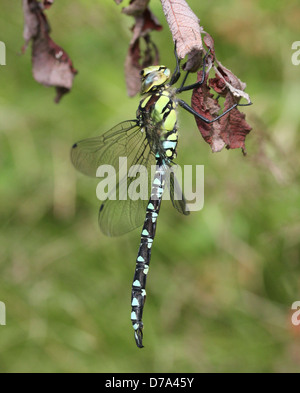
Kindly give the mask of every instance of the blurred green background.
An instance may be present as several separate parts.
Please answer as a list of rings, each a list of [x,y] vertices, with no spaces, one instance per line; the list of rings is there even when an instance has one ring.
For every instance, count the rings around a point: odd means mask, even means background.
[[[98,1],[85,0],[57,1],[47,13],[53,30],[52,38],[68,52],[79,72],[72,93],[64,97],[60,105],[53,104],[55,91],[36,84],[31,75],[30,50],[21,57],[23,21],[20,1],[1,0],[0,21],[0,39],[7,45],[7,66],[0,67],[0,214],[0,298],[7,306],[7,326],[0,326],[0,372],[298,372],[300,368],[300,329],[291,325],[291,304],[300,299],[300,201],[299,178],[300,119],[299,102],[300,68],[291,64],[292,42],[299,40],[300,5],[298,1],[260,0],[188,1],[207,31],[214,37],[219,60],[248,84],[247,90],[255,105],[244,110],[253,129],[247,140],[248,157],[244,158],[240,151],[226,151],[213,155],[202,139],[191,115],[180,112],[181,128],[178,164],[205,164],[205,209],[186,218],[179,215],[168,202],[163,202],[147,288],[148,297],[145,309],[145,348],[139,351],[135,346],[130,318],[130,292],[140,235],[140,229],[120,238],[106,238],[97,228],[98,202],[95,195],[96,181],[77,174],[70,163],[68,150],[75,141],[104,131],[121,121],[134,117],[139,98],[129,99],[126,93],[123,67],[131,34],[129,29],[133,23],[112,0]],[[174,68],[173,46],[159,0],[152,0],[152,9],[165,29],[152,35],[160,50],[162,63]]]

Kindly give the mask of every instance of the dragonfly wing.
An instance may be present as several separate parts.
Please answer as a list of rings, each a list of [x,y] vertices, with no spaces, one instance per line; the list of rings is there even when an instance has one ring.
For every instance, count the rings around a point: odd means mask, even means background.
[[[133,161],[136,166],[141,169],[144,168],[143,177],[139,179],[139,194],[143,194],[141,198],[134,200],[128,194],[126,200],[115,200],[108,198],[102,204],[100,208],[98,222],[103,233],[109,236],[119,236],[135,229],[143,224],[145,218],[145,214],[151,189],[152,180],[151,175],[151,166],[155,164],[155,158],[150,148],[149,144],[146,144],[143,149],[139,149],[138,153]],[[129,178],[124,178],[117,184],[116,189],[112,192],[118,197],[120,189],[126,187],[126,190],[130,190],[131,187],[137,179],[137,177],[127,177]],[[121,193],[123,196],[123,191]]]
[[[171,200],[174,207],[178,212],[185,215],[189,215],[190,213],[189,209],[188,209],[185,197],[180,185],[174,173],[175,172],[170,171],[170,181],[168,181],[168,183],[170,194]]]
[[[122,122],[102,135],[97,137],[87,139],[79,142],[74,145],[71,152],[71,159],[75,168],[84,174],[92,177],[96,177],[97,169],[102,165],[112,165],[117,171],[119,164],[119,157],[127,157],[129,161],[133,154],[134,158],[136,150],[144,144],[146,136],[142,133],[137,121],[135,120]],[[133,163],[128,162],[129,166]]]
[[[98,220],[100,229],[105,235],[110,236],[120,236],[133,230],[139,227],[143,224],[145,217],[145,213],[148,202],[147,200],[141,200],[133,201],[129,199],[125,201],[121,200],[113,201],[115,200],[106,199],[102,204],[99,211],[99,215]]]
[[[151,188],[151,165],[155,165],[155,156],[151,149],[152,143],[148,139],[151,137],[146,132],[142,132],[141,128],[136,120],[122,122],[99,137],[90,138],[77,143],[73,146],[71,153],[71,160],[76,169],[86,175],[95,177],[99,167],[103,165],[110,165],[115,168],[116,173],[120,177],[112,193],[117,196],[117,200],[107,198],[101,205],[99,213],[99,225],[103,233],[110,236],[119,236],[134,229],[143,224],[147,204],[150,192],[149,184]],[[118,199],[120,189],[126,187],[126,191],[131,186],[137,177],[121,177],[120,172],[119,163],[119,157],[127,158],[127,169],[135,165],[139,168],[144,168],[148,170],[148,175],[141,187],[144,188],[147,184],[146,193],[143,200],[139,199],[133,200],[128,197],[126,201]]]

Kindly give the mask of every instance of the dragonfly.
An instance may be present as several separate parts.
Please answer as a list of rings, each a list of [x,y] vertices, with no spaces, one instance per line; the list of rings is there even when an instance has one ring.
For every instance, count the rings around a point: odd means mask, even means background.
[[[179,88],[174,87],[181,77],[180,61],[175,46],[176,67],[173,73],[165,65],[151,66],[141,70],[141,98],[135,119],[126,121],[119,124],[100,136],[83,140],[73,145],[71,153],[71,160],[76,169],[86,175],[95,177],[98,169],[102,165],[110,165],[117,169],[120,157],[126,157],[128,166],[144,167],[148,170],[151,166],[155,166],[154,177],[149,176],[148,180],[151,190],[150,196],[141,200],[121,199],[117,200],[109,198],[103,201],[100,207],[98,220],[100,228],[105,235],[112,236],[119,236],[143,225],[131,293],[131,320],[133,327],[136,344],[138,348],[143,348],[143,314],[146,297],[146,284],[149,268],[152,248],[156,232],[158,215],[160,211],[163,194],[168,183],[172,202],[177,211],[185,216],[189,214],[186,201],[175,176],[170,176],[169,173],[177,156],[178,134],[178,110],[179,106],[209,125],[224,116],[239,104],[234,105],[213,120],[209,120],[197,112],[184,101],[178,98],[178,94],[198,88],[204,83],[208,52],[203,60],[202,80],[186,86],[188,71]],[[128,188],[132,183],[134,178],[120,178],[115,187],[114,194],[119,191],[125,182]]]

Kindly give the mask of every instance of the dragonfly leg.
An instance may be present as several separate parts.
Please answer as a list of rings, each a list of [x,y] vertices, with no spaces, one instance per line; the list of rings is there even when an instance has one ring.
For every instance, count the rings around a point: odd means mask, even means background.
[[[171,86],[175,84],[179,80],[181,76],[180,67],[180,63],[181,61],[178,56],[177,51],[177,44],[175,41],[175,46],[174,50],[176,62],[176,67],[174,72],[171,78],[170,84]]]
[[[187,72],[180,88],[178,89],[177,89],[176,93],[181,93],[181,92],[193,90],[199,87],[204,83],[206,75],[205,70],[206,68],[208,55],[210,54],[210,49],[206,54],[203,60],[202,76],[201,80],[196,83],[191,85],[185,86],[185,84],[190,73],[189,71]]]
[[[203,116],[197,112],[184,101],[179,99],[177,101],[180,106],[184,109],[198,118],[208,124],[210,124],[220,119],[227,114],[232,110],[237,107],[244,106],[248,106],[252,105],[252,102],[245,104],[235,104],[220,115],[215,118],[211,120],[208,119]]]
[[[184,101],[182,100],[178,100],[178,104],[184,109],[195,116],[203,121],[208,124],[210,124],[218,120],[230,112],[230,111],[240,105],[237,104],[234,104],[234,105],[219,116],[214,119],[210,120],[206,118],[197,112]]]

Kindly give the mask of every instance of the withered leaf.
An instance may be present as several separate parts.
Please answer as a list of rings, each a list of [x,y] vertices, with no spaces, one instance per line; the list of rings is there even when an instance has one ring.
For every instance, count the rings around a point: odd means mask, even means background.
[[[142,14],[135,17],[136,22],[133,28],[133,34],[125,64],[125,72],[128,95],[133,96],[139,92],[141,87],[140,72],[142,69],[151,65],[159,63],[159,54],[156,45],[151,41],[150,32],[154,30],[159,31],[163,28],[162,27],[156,18],[147,7]],[[143,41],[145,45],[145,49],[142,52],[141,45]]]
[[[50,30],[50,28],[45,17],[41,12],[41,3],[34,0],[23,0],[24,27],[23,38],[24,36],[25,43],[22,49],[23,53],[25,52],[30,41],[38,35],[40,22],[39,18],[44,18],[44,29],[47,29],[48,33]]]
[[[248,104],[251,104],[251,100],[249,95],[244,91],[247,85],[243,82],[234,74],[228,69],[225,67],[215,58],[215,60],[218,65],[218,67],[214,66],[214,69],[216,73],[216,76],[220,77],[230,91],[232,95],[238,99],[239,99],[243,98],[247,100]]]
[[[249,95],[244,92],[246,84],[242,82],[228,69],[219,62],[216,57],[213,38],[208,33],[204,32],[205,34],[203,40],[209,51],[208,63],[210,66],[206,71],[206,76],[205,81],[199,88],[194,90],[192,98],[192,106],[195,111],[209,120],[215,119],[220,114],[220,107],[217,99],[215,99],[213,93],[217,93],[218,97],[225,97],[225,102],[223,112],[225,112],[237,104],[244,97],[250,105],[251,101]],[[210,144],[213,152],[220,152],[225,146],[229,149],[241,148],[245,154],[245,138],[251,130],[245,119],[245,114],[241,113],[238,108],[234,108],[229,113],[212,123],[207,123],[196,117],[196,122],[201,133],[206,142]],[[215,72],[215,77],[208,80],[211,67]],[[198,75],[198,81],[202,80],[202,71]],[[218,64],[215,67],[214,63]]]
[[[242,82],[239,78],[228,69],[222,65],[220,61],[216,57],[214,45],[214,40],[208,32],[204,32],[205,34],[203,40],[210,52],[210,57],[212,57],[212,61],[218,65],[213,66],[216,74],[216,78],[210,80],[209,84],[219,95],[225,96],[227,92],[228,88],[234,97],[238,98],[243,98],[247,100],[248,104],[251,104],[250,96],[245,92],[246,84]]]
[[[241,148],[245,153],[245,138],[251,130],[251,128],[245,120],[245,114],[241,113],[236,107],[220,119],[212,123],[208,124],[196,117],[196,121],[199,129],[204,139],[211,147],[213,152],[220,152],[226,145],[226,148],[231,149]],[[205,81],[200,88],[194,90],[192,98],[192,106],[195,111],[209,120],[212,120],[218,116],[220,110],[220,106],[212,93],[211,88],[220,95],[225,97],[224,112],[237,103],[237,100],[228,88],[224,79],[218,76],[208,81],[208,75],[207,73]],[[202,72],[198,72],[198,78],[199,82],[202,78]]]
[[[57,95],[55,101],[58,103],[64,94],[68,93],[72,87],[74,78],[77,72],[74,68],[71,60],[65,51],[50,38],[50,27],[42,8],[48,8],[52,5],[54,0],[40,2],[36,0],[23,0],[23,9],[25,22],[24,33],[25,44],[23,50],[24,52],[31,40],[32,42],[32,53],[33,75],[36,81],[48,87],[55,87],[57,91]]]
[[[130,5],[122,10],[123,13],[130,16],[138,16],[144,13],[144,12],[147,8],[150,1],[151,0],[131,0],[130,3]]]
[[[206,32],[205,33],[205,34],[203,38],[203,42],[205,43],[206,47],[210,49],[210,53],[215,57],[214,40],[211,36],[211,35]]]
[[[242,113],[236,108],[233,108],[229,113],[219,120],[221,128],[221,132],[220,134],[222,139],[225,143],[227,149],[234,149],[241,148],[244,154],[246,153],[245,144],[245,139],[252,129],[245,119],[246,115]],[[230,108],[235,104],[235,99],[231,94],[227,94],[225,101],[224,111]]]
[[[226,75],[224,75],[224,78],[220,78],[219,76],[214,77],[216,78],[211,78],[209,81],[209,86],[217,93],[222,96],[225,96],[227,93],[227,86],[225,82],[226,79],[228,79]]]
[[[139,92],[141,84],[140,81],[140,73],[141,69],[140,64],[140,56],[141,58],[139,39],[134,44],[130,46],[126,59],[125,64],[125,72],[127,89],[128,93],[131,97],[135,95]]]
[[[55,0],[43,0],[44,8],[47,9],[51,7],[53,5],[54,1]]]
[[[214,96],[211,92],[207,82],[208,75],[207,74],[204,83],[197,89],[193,90],[192,101],[192,108],[198,113],[209,120],[213,120],[218,114],[221,108]],[[202,136],[207,143],[211,146],[213,152],[221,151],[225,147],[225,143],[220,135],[220,124],[216,122],[209,124],[206,123],[199,118],[195,117],[197,124]],[[202,81],[202,70],[198,74],[198,81]]]
[[[187,55],[189,55],[188,60],[184,68],[187,71],[191,71],[193,72],[197,70],[201,64],[202,60],[203,45],[202,43],[200,21],[196,15],[193,12],[185,0],[161,0],[162,2],[163,10],[172,34],[174,42],[176,42],[176,47],[179,58],[182,59]]]

